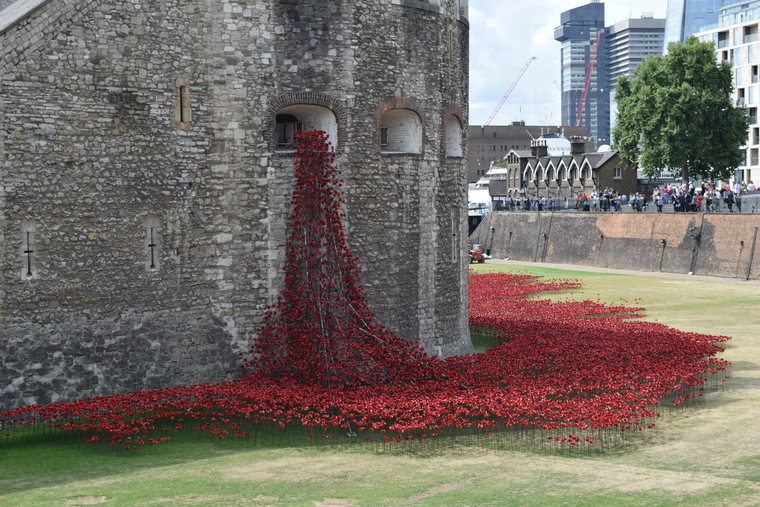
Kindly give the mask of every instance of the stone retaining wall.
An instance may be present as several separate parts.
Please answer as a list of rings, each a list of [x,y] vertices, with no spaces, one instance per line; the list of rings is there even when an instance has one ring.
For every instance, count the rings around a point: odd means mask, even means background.
[[[493,257],[538,262],[562,263],[657,272],[688,273],[744,279],[760,279],[760,216],[731,214],[644,214],[522,213],[496,212],[488,215],[470,237],[470,243],[480,243]]]

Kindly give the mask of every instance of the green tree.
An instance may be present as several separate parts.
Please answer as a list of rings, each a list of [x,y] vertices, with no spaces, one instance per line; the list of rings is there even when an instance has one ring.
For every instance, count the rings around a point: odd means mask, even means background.
[[[670,43],[667,55],[648,58],[636,69],[633,78],[620,77],[616,89],[618,112],[617,122],[613,130],[615,146],[626,169],[642,167],[648,177],[658,176],[662,168],[681,168],[683,181],[687,183],[693,174],[709,180],[728,179],[745,158],[741,146],[747,142],[748,118],[745,108],[733,106],[731,95],[733,89],[731,63],[725,62],[717,63],[714,44],[690,37],[683,43]]]

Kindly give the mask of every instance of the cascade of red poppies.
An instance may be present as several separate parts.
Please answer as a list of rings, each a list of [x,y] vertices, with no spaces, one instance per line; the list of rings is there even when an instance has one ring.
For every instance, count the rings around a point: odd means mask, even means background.
[[[289,219],[284,285],[276,306],[267,312],[266,321],[251,349],[251,358],[246,362],[255,375],[278,378],[286,377],[299,381],[335,387],[379,384],[389,380],[414,381],[429,377],[435,359],[429,358],[421,347],[395,335],[377,323],[360,285],[358,264],[348,247],[342,221],[344,203],[334,154],[324,131],[305,131],[296,135],[295,168],[295,186],[292,197],[292,210]]]
[[[579,286],[572,282],[542,282],[525,275],[492,274],[470,276],[470,325],[492,330],[502,343],[483,353],[432,362],[437,379],[413,383],[391,379],[386,383],[345,389],[282,374],[277,378],[252,375],[235,381],[104,396],[42,406],[31,405],[0,413],[0,442],[13,439],[17,428],[45,424],[66,431],[78,431],[90,443],[105,439],[109,444],[132,448],[149,443],[156,444],[168,440],[173,432],[185,428],[206,432],[218,438],[267,433],[267,427],[292,428],[295,434],[330,437],[343,432],[363,435],[362,440],[388,442],[430,437],[469,428],[490,432],[507,428],[506,438],[531,427],[541,439],[564,445],[617,445],[615,436],[630,430],[651,429],[661,410],[702,396],[705,391],[725,381],[728,362],[715,356],[722,351],[716,344],[729,338],[683,332],[655,323],[632,320],[641,315],[642,308],[606,305],[590,301],[555,302],[529,297],[547,291],[568,290]]]
[[[113,395],[0,411],[0,439],[11,439],[17,428],[45,424],[66,431],[79,431],[89,444],[100,440],[129,449],[167,441],[173,431],[189,428],[210,433],[217,438],[251,436],[247,428],[301,427],[311,436],[333,437],[335,431],[383,442],[422,439],[468,428],[486,431],[535,429],[542,439],[570,446],[612,442],[611,434],[654,427],[655,408],[701,397],[710,379],[716,384],[725,381],[728,362],[717,357],[721,350],[716,344],[729,338],[682,332],[654,323],[633,320],[641,316],[642,308],[606,305],[590,301],[555,302],[528,297],[535,294],[581,287],[572,281],[539,282],[531,276],[500,274],[470,276],[470,325],[490,330],[502,342],[484,353],[441,360],[428,357],[420,347],[401,338],[376,323],[360,285],[356,258],[350,253],[343,230],[343,204],[334,156],[323,132],[300,133],[295,157],[296,179],[289,229],[284,285],[278,301],[269,311],[246,364],[250,373],[233,381]]]

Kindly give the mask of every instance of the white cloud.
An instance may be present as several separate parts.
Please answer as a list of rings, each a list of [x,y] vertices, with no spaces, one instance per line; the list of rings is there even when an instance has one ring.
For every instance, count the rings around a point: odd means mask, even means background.
[[[504,124],[523,119],[530,124],[559,124],[561,120],[559,80],[560,68],[559,56],[560,44],[554,40],[553,31],[560,23],[561,12],[588,3],[587,1],[547,0],[470,0],[469,7],[470,37],[470,124],[484,124],[519,72],[532,55],[538,58],[530,66],[494,120],[493,124]],[[662,0],[610,0],[605,3],[607,25],[629,17],[640,17],[643,12],[652,12],[657,17],[664,18],[666,2]]]

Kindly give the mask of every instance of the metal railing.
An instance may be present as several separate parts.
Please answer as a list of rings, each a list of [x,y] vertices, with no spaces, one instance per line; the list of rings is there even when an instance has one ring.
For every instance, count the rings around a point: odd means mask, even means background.
[[[698,207],[694,202],[675,205],[673,198],[666,198],[660,208],[652,202],[651,198],[645,198],[633,204],[628,200],[614,199],[610,200],[600,199],[589,199],[584,206],[577,198],[556,198],[541,200],[513,200],[511,204],[504,204],[498,201],[494,203],[493,211],[522,212],[549,212],[572,213],[700,213],[745,213],[749,214],[760,213],[760,191],[744,195],[740,201],[732,203],[731,207],[722,199],[712,201],[709,206],[704,202]]]

